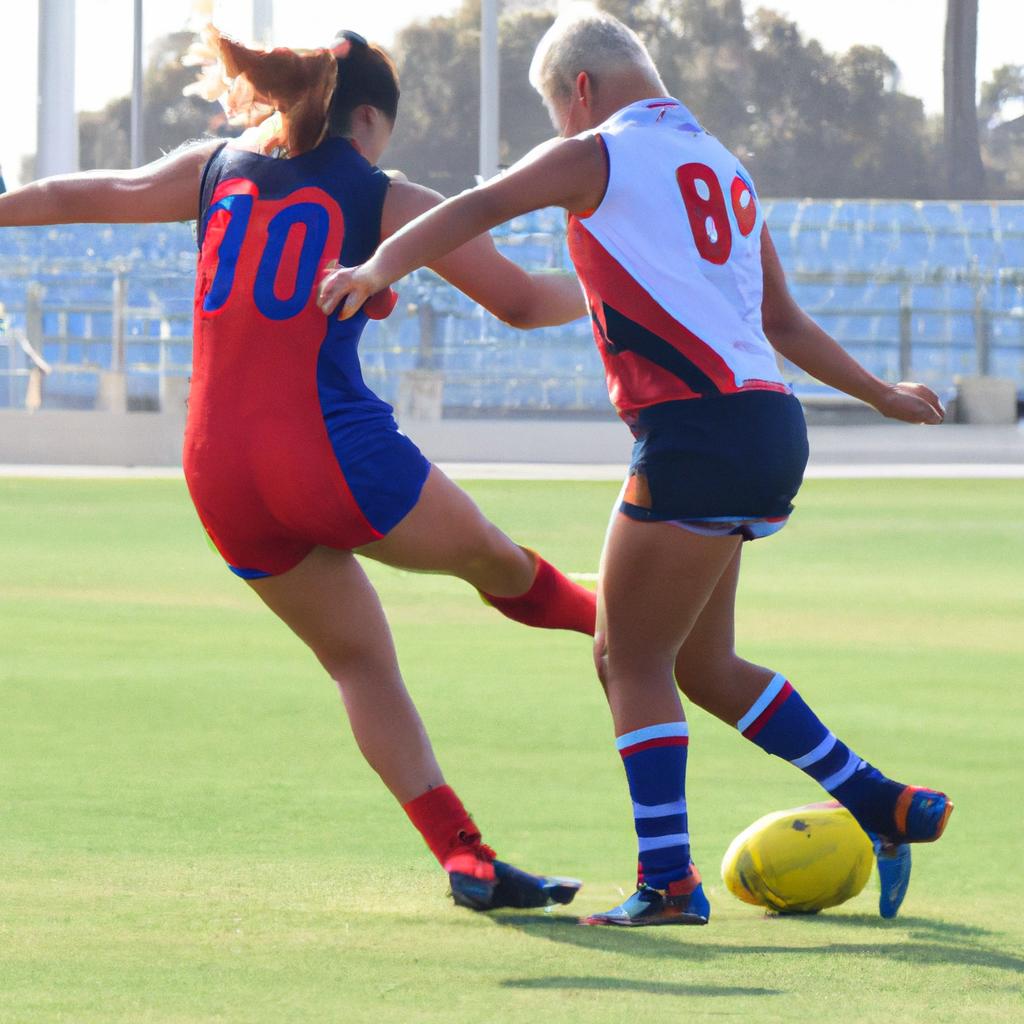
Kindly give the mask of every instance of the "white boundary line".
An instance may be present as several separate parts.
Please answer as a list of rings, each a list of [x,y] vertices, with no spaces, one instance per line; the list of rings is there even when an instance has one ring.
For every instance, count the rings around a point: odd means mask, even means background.
[[[810,479],[1024,479],[1024,463],[856,463],[816,464],[812,462],[805,475]],[[507,463],[439,463],[440,469],[456,480],[620,481],[625,477],[626,466],[605,464]],[[95,479],[183,479],[182,469],[173,467],[142,467],[0,464],[0,478]]]

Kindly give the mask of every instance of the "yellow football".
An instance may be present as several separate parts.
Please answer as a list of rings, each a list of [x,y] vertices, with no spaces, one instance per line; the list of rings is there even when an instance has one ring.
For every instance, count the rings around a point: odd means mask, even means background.
[[[781,914],[812,913],[841,904],[861,892],[870,876],[874,859],[871,841],[847,810],[835,802],[803,806],[766,815],[752,824],[733,840],[722,862],[722,878],[730,892],[743,901]]]

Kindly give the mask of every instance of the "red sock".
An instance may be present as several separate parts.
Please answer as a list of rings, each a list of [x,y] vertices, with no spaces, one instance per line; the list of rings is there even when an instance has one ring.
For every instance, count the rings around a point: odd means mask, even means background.
[[[493,852],[481,842],[480,832],[458,797],[449,785],[444,785],[430,790],[402,806],[412,823],[420,833],[437,860],[445,870],[452,870],[449,866],[454,858],[463,858],[468,854],[475,860],[480,855],[486,860],[493,860]]]
[[[516,597],[499,597],[480,592],[484,600],[508,618],[527,625],[543,628],[574,630],[593,637],[596,626],[596,594],[571,580],[535,552],[531,552],[536,560],[537,568],[533,583],[528,591]]]

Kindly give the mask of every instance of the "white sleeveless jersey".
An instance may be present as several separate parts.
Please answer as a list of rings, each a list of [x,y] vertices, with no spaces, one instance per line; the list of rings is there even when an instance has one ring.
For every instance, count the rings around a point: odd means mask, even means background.
[[[587,294],[598,345],[603,357],[613,404],[627,421],[633,411],[663,402],[757,389],[788,391],[761,325],[762,276],[761,239],[763,216],[752,179],[735,156],[701,127],[686,107],[672,99],[650,99],[625,107],[594,131],[606,148],[609,167],[608,188],[598,208],[585,217],[569,217],[569,249]]]

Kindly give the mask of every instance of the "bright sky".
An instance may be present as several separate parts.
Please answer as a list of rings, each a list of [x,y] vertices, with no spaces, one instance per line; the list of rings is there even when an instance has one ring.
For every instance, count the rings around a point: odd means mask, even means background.
[[[903,91],[922,97],[929,112],[942,111],[942,45],[946,2],[938,0],[744,0],[747,11],[761,5],[781,11],[797,21],[806,36],[816,37],[827,50],[842,51],[857,43],[881,45],[901,68]],[[0,35],[0,93],[5,99],[0,157],[9,184],[16,182],[22,155],[35,151],[35,93],[38,0],[0,0],[4,7]],[[76,80],[78,109],[96,109],[130,89],[132,0],[77,0]],[[387,45],[397,30],[410,21],[453,10],[459,0],[383,0],[375,4],[329,4],[321,0],[275,0],[275,40],[288,45],[313,46],[328,42],[339,28],[349,27]],[[1024,61],[1024,3],[1020,0],[980,0],[978,63],[978,82],[985,80],[996,66]],[[151,39],[184,26],[190,17],[193,0],[144,0],[145,38]],[[251,0],[215,0],[215,20],[224,29],[245,38],[251,31]]]

